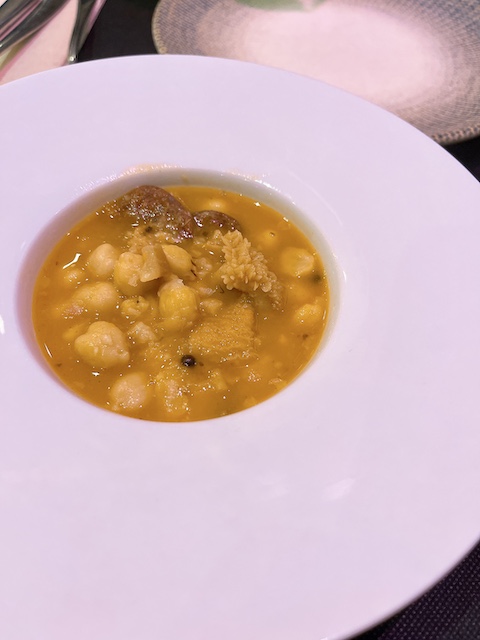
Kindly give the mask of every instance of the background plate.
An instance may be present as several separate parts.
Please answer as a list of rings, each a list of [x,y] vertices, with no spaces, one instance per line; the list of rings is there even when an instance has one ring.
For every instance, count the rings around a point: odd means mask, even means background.
[[[445,144],[476,136],[480,131],[480,5],[473,0],[160,0],[153,17],[152,31],[157,50],[162,53],[192,54],[224,57],[266,64],[301,73],[325,81],[363,97],[397,114],[439,142]]]

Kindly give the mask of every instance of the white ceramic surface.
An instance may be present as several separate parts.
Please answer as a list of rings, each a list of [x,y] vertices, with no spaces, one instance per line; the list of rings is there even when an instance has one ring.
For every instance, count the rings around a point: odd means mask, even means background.
[[[345,638],[393,613],[440,579],[476,542],[480,532],[480,443],[478,391],[480,351],[478,277],[480,270],[480,184],[432,140],[380,108],[314,80],[250,64],[206,58],[147,56],[80,64],[19,80],[0,89],[1,131],[2,249],[0,253],[0,362],[1,381],[0,472],[0,637],[12,640],[226,640],[312,640]],[[160,166],[211,171],[278,193],[306,217],[300,223],[325,244],[336,285],[336,319],[318,357],[301,377],[276,397],[248,411],[212,421],[174,425],[136,421],[97,409],[70,394],[50,376],[35,354],[29,319],[29,297],[36,266],[47,246],[73,219],[71,204],[79,197],[90,206],[106,194]]]

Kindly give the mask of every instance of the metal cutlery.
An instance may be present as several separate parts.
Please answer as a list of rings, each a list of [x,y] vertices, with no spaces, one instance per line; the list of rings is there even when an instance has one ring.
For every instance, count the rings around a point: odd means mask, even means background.
[[[69,0],[30,0],[30,3],[26,0],[8,0],[5,4],[0,7],[0,27],[7,24],[8,18],[10,17],[9,28],[5,27],[5,33],[0,36],[0,53],[13,46],[34,33],[46,24],[62,7]],[[13,25],[13,17],[15,15],[19,18],[21,14],[24,19],[18,19]],[[23,4],[23,14],[20,7]],[[9,9],[10,2],[12,4]]]
[[[14,29],[40,4],[41,0],[7,0],[0,8],[0,40],[9,34]]]
[[[78,0],[78,3],[76,19],[69,46],[67,57],[67,63],[70,64],[77,62],[78,54],[91,28],[90,20],[94,8],[98,0]]]

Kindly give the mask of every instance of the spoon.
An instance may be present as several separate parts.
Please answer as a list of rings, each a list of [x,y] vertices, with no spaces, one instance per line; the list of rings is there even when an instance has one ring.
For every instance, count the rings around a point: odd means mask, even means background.
[[[23,40],[34,33],[46,24],[59,10],[68,0],[38,0],[36,3],[32,2],[30,6],[31,10],[28,14],[28,7],[26,2],[21,3],[24,8],[23,13],[16,12],[17,17],[26,15],[23,20],[16,19],[15,24],[11,21],[9,29],[5,29],[4,35],[0,35],[0,52],[2,52]],[[8,4],[12,0],[8,0],[4,7],[7,8]]]

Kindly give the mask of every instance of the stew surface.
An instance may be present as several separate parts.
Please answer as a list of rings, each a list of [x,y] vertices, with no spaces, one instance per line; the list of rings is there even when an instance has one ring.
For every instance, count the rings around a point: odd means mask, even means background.
[[[329,302],[328,284],[322,260],[306,236],[292,223],[270,207],[244,195],[209,187],[175,186],[164,189],[149,185],[134,189],[87,216],[58,243],[42,266],[36,283],[33,300],[33,321],[39,346],[55,374],[75,393],[101,407],[146,420],[169,421],[201,420],[225,415],[250,407],[275,394],[298,375],[315,353],[326,325]]]

